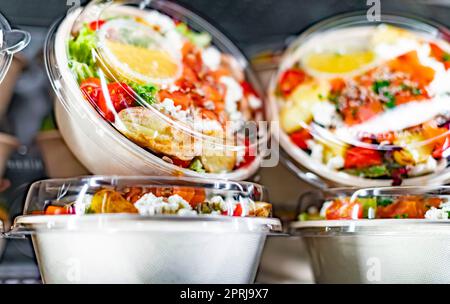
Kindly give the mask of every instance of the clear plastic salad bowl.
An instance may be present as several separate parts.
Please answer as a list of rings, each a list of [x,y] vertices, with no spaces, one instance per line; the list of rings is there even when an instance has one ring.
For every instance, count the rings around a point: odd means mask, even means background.
[[[444,27],[421,19],[382,14],[380,22],[369,22],[365,14],[355,13],[333,17],[321,22],[302,33],[288,48],[270,85],[269,95],[272,120],[279,121],[281,126],[280,143],[284,150],[289,166],[301,176],[316,176],[328,185],[367,187],[374,186],[441,184],[449,180],[450,174],[448,163],[449,150],[450,92],[450,31]]]
[[[24,31],[15,29],[13,30],[8,22],[3,15],[0,14],[0,82],[2,81],[10,66],[12,62],[13,55],[23,49],[30,43],[31,37],[29,33]]]
[[[25,204],[24,215],[17,218],[9,235],[14,237],[31,235],[43,281],[47,283],[252,283],[257,270],[261,253],[268,234],[280,231],[280,221],[271,217],[271,205],[261,201],[267,199],[263,187],[250,183],[240,183],[215,180],[147,177],[92,177],[52,180],[36,182],[31,186]]]
[[[291,224],[290,231],[294,235],[303,237],[309,252],[316,282],[321,283],[450,283],[450,273],[446,262],[450,257],[449,241],[450,186],[431,186],[415,187],[402,187],[371,188],[363,189],[338,189],[329,191],[308,202],[300,208],[304,211],[300,216],[300,221]]]
[[[267,141],[267,131],[256,122],[264,120],[265,114],[264,104],[258,92],[259,86],[244,56],[227,38],[207,22],[186,9],[168,1],[97,1],[90,2],[84,9],[74,11],[53,27],[48,36],[46,47],[46,63],[49,77],[59,100],[56,104],[56,116],[59,128],[69,147],[86,168],[95,174],[150,175],[168,175],[207,176],[238,180],[248,178],[258,169],[261,159],[257,149]]]

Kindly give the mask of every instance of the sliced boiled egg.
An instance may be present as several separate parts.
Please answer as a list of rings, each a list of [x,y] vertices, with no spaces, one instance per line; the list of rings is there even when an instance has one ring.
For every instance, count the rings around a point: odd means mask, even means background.
[[[119,19],[108,21],[99,32],[99,47],[101,59],[109,72],[122,80],[128,80],[144,84],[148,83],[163,84],[171,83],[180,76],[182,70],[181,57],[181,52],[176,48],[171,46],[171,42],[162,35],[150,27],[129,19]]]
[[[304,64],[309,68],[322,73],[341,74],[349,73],[360,69],[366,66],[374,61],[375,57],[374,53],[370,51],[352,51],[344,53],[336,52],[331,52],[313,53],[308,56]]]

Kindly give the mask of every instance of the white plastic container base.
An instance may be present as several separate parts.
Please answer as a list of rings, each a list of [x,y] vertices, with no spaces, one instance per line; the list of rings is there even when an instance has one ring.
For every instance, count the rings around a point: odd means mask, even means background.
[[[267,235],[281,231],[280,221],[271,217],[271,205],[264,202],[267,198],[264,187],[253,183],[170,177],[144,177],[90,176],[76,178],[47,180],[34,183],[30,188],[25,203],[23,215],[16,218],[12,229],[7,235],[13,237],[31,236],[42,277],[44,283],[204,283],[243,284],[253,283]]]
[[[197,283],[246,284],[253,283],[266,237],[270,230],[270,224],[279,225],[278,220],[230,218],[225,219],[168,217],[164,218],[140,218],[135,216],[109,215],[92,215],[83,217],[59,216],[23,216],[15,223],[28,226],[35,230],[32,239],[41,273],[44,283],[143,283],[147,284],[174,283],[193,284]]]
[[[450,270],[448,263],[450,256],[450,236],[449,229],[450,221],[434,221],[407,219],[391,219],[389,220],[323,221],[294,223],[292,227],[296,234],[302,235],[310,254],[316,283],[349,283],[358,284],[362,283],[405,284],[450,284]]]

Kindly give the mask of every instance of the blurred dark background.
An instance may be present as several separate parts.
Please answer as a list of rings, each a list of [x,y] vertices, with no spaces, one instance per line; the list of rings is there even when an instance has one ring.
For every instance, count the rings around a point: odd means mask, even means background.
[[[367,10],[367,4],[374,0],[238,0],[179,0],[177,2],[197,12],[223,29],[239,46],[248,52],[252,52],[266,46],[277,46],[282,45],[286,38],[299,32],[310,24],[337,13],[359,10]],[[1,0],[0,9],[15,26],[35,26],[48,27],[57,17],[62,16],[71,4],[79,2],[79,0]],[[382,13],[394,12],[418,15],[449,25],[450,21],[450,0],[380,0]],[[81,0],[81,4],[88,1]]]

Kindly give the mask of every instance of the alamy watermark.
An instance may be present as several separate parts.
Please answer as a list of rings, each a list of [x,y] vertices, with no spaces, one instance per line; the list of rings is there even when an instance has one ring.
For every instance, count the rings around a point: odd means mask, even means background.
[[[367,0],[366,5],[370,7],[369,8],[367,11],[366,16],[368,21],[371,22],[377,22],[381,21],[381,0]]]

